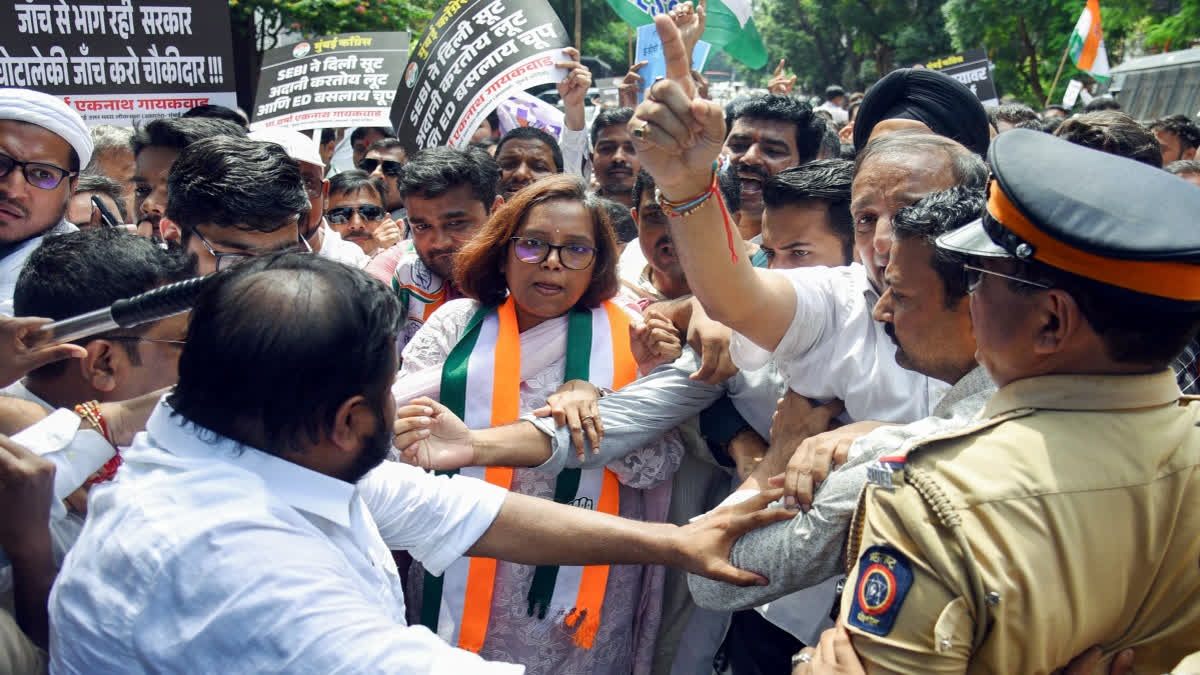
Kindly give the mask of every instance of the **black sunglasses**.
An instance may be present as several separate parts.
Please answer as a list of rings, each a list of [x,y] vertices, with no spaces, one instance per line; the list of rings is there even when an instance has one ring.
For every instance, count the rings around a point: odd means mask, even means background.
[[[386,176],[398,176],[401,172],[403,166],[402,162],[390,160],[382,160],[382,172]],[[358,163],[358,168],[367,173],[371,173],[380,165],[381,160],[373,159],[363,159]]]
[[[356,207],[348,206],[338,207],[331,209],[326,212],[326,217],[330,223],[348,223],[353,217],[355,210],[365,221],[378,221],[383,219],[386,213],[384,209],[378,206],[368,204]]]

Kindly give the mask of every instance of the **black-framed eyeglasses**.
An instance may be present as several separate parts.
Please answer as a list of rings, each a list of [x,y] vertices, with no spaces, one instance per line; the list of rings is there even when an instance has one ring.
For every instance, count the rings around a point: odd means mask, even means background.
[[[378,221],[383,219],[387,212],[382,208],[378,206],[368,204],[355,207],[351,206],[345,206],[329,209],[326,213],[326,217],[329,222],[340,224],[349,222],[353,217],[355,210],[365,221]]]
[[[387,176],[398,176],[401,172],[404,163],[392,160],[364,159],[357,164],[359,169],[369,174],[373,172],[382,162],[382,173]]]
[[[1018,282],[1027,285],[1043,289],[1048,289],[1052,287],[1042,283],[977,267],[964,263],[963,266],[966,283],[967,292],[970,294],[975,292],[981,283],[984,274],[995,276]]]
[[[17,167],[21,168],[25,179],[28,184],[38,189],[49,190],[55,189],[64,179],[77,175],[77,172],[73,172],[51,164],[36,162],[22,162],[4,153],[0,153],[0,178],[5,178]]]
[[[282,249],[267,250],[254,252],[217,252],[196,228],[191,228],[192,232],[207,250],[215,258],[215,271],[219,272],[234,266],[254,257],[287,251],[312,253],[313,249],[306,239],[301,234],[295,246]]]
[[[187,344],[186,340],[173,340],[165,339],[147,338],[136,336],[108,336],[103,339],[118,341],[146,342],[151,343],[166,344],[174,346],[182,347]]]
[[[582,270],[588,268],[595,260],[597,248],[579,244],[555,245],[535,238],[513,237],[515,256],[519,261],[530,264],[539,264],[546,260],[552,250],[557,252],[559,260],[563,266],[573,270]]]

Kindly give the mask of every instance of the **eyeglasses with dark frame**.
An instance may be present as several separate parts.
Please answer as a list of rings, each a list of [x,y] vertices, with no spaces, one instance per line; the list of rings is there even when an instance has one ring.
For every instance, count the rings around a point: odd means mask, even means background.
[[[1038,282],[981,268],[964,263],[963,266],[968,294],[974,293],[978,288],[982,280],[982,275],[986,274],[1003,278],[1013,281],[1043,289],[1049,289],[1051,286]]]
[[[313,249],[306,239],[300,235],[296,246],[286,249],[278,249],[253,253],[239,252],[218,252],[212,246],[194,226],[192,232],[215,259],[215,273],[246,261],[251,258],[286,251],[312,253]]]
[[[340,224],[350,222],[356,210],[365,221],[382,221],[388,212],[381,207],[369,204],[355,206],[343,206],[330,209],[325,214],[326,219],[331,223]]]
[[[57,188],[64,179],[78,175],[78,172],[73,172],[51,164],[36,162],[22,162],[4,153],[0,153],[0,179],[7,177],[15,168],[20,167],[27,183],[36,188],[44,190],[51,190]]]
[[[360,161],[358,165],[359,169],[367,173],[372,173],[382,162],[382,174],[389,176],[399,176],[405,163],[392,160],[380,160],[371,158],[367,158]]]
[[[597,248],[579,244],[554,245],[535,238],[519,237],[511,237],[514,244],[514,254],[519,261],[530,264],[539,264],[546,260],[552,250],[557,252],[559,260],[564,267],[574,270],[582,270],[588,268],[595,260]]]

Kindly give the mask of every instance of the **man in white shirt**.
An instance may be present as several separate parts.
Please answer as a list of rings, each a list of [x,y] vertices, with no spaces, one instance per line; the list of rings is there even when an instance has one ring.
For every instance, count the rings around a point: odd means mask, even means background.
[[[483,663],[476,655],[450,647],[425,628],[406,626],[400,581],[389,550],[406,550],[436,573],[464,553],[532,564],[670,564],[744,583],[763,583],[757,575],[733,569],[726,561],[730,544],[743,532],[789,514],[755,510],[779,493],[686,527],[630,521],[510,493],[467,478],[434,477],[415,468],[382,461],[391,445],[396,409],[389,392],[396,370],[395,339],[401,311],[394,295],[359,271],[312,256],[286,254],[253,259],[216,278],[195,307],[176,389],[162,402],[127,454],[120,481],[93,492],[89,519],[51,593],[51,668],[57,672],[259,672],[520,673],[521,666]]]
[[[894,360],[896,347],[871,312],[884,288],[883,275],[892,243],[890,218],[898,209],[931,192],[961,185],[981,188],[986,178],[986,166],[962,146],[943,137],[910,132],[888,134],[867,145],[858,157],[851,198],[851,214],[855,224],[855,247],[862,263],[843,267],[778,271],[753,269],[745,255],[735,255],[728,242],[733,236],[722,206],[709,190],[714,181],[713,163],[720,149],[726,123],[719,107],[696,97],[676,28],[666,20],[659,20],[669,76],[651,87],[654,98],[668,97],[672,105],[640,105],[630,125],[645,168],[656,178],[662,199],[684,204],[708,193],[686,216],[671,219],[671,234],[691,288],[711,318],[734,329],[730,355],[741,369],[757,369],[773,359],[796,394],[819,400],[840,399],[850,420],[906,423],[927,417],[948,386],[899,366]],[[662,129],[691,129],[701,127],[694,143],[682,145]]]
[[[301,175],[309,201],[308,221],[301,226],[301,234],[308,242],[314,253],[359,268],[364,268],[370,259],[357,244],[346,241],[325,222],[324,215],[329,192],[329,181],[323,178],[324,166],[319,152],[312,139],[295,130],[278,128],[270,128],[252,132],[248,135],[252,140],[275,143],[281,146],[289,156],[299,164]]]
[[[829,85],[825,91],[825,100],[821,105],[816,107],[815,110],[827,112],[835,123],[845,123],[849,121],[848,112],[845,107],[846,99],[846,95],[844,89],[838,85]]]
[[[91,159],[93,144],[87,128],[80,116],[58,98],[28,89],[0,88],[0,313],[12,315],[12,295],[23,264],[45,235],[73,231],[75,227],[63,219],[76,185],[78,173]]]
[[[730,353],[739,368],[755,369],[774,359],[795,392],[818,400],[841,399],[851,420],[908,423],[928,416],[947,388],[945,384],[899,366],[894,359],[896,346],[885,332],[885,324],[872,319],[872,310],[884,288],[883,276],[892,244],[891,218],[895,211],[929,193],[959,185],[980,187],[987,174],[982,162],[957,143],[931,134],[897,133],[877,139],[860,155],[852,188],[851,212],[855,225],[855,246],[863,263],[845,267],[799,269],[780,272],[755,270],[740,262],[732,264],[719,227],[707,229],[695,222],[672,222],[672,234],[694,292],[713,317],[735,330]]]

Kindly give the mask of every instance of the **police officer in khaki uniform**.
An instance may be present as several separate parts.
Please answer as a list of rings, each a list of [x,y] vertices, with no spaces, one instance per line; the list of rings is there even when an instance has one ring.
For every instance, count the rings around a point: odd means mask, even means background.
[[[1018,130],[997,136],[988,155],[994,174],[983,219],[940,238],[938,246],[975,256],[967,270],[979,360],[1000,387],[976,425],[922,441],[877,466],[851,530],[847,560],[852,564],[839,615],[868,673],[1049,673],[1096,644],[1109,656],[1132,646],[1136,673],[1164,674],[1200,646],[1200,403],[1182,398],[1168,364],[1200,327],[1200,190],[1162,171],[1032,131]]]

